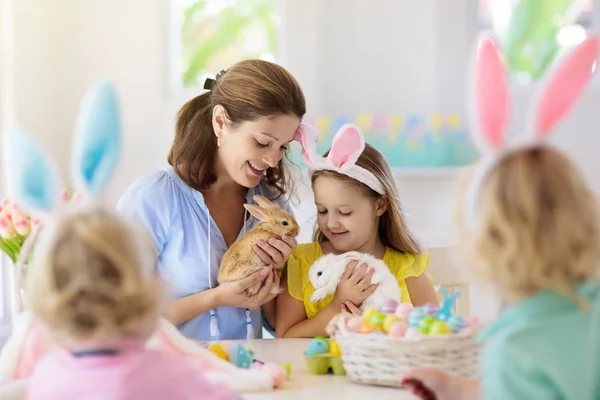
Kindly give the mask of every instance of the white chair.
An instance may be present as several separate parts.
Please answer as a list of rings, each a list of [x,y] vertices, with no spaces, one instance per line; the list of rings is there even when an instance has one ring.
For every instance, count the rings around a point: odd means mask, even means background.
[[[463,316],[470,316],[470,292],[471,286],[474,282],[469,278],[472,276],[460,262],[461,254],[458,246],[436,246],[430,248],[428,251],[430,255],[429,273],[433,279],[440,302],[443,298],[440,288],[443,287],[451,294],[457,291],[461,293],[456,303],[456,308],[455,312]]]

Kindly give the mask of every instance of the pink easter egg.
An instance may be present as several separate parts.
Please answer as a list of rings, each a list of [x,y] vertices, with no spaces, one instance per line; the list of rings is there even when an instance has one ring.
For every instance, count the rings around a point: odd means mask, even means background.
[[[273,384],[275,388],[280,387],[282,383],[286,380],[286,373],[285,369],[281,366],[275,363],[265,363],[261,368],[269,372],[273,379]]]
[[[474,316],[469,316],[465,321],[465,327],[470,327],[479,323],[479,321],[478,317]]]
[[[383,304],[380,309],[380,311],[386,314],[393,314],[399,304],[399,302],[393,299],[387,299]]]
[[[407,331],[408,327],[406,323],[402,321],[399,321],[394,323],[390,329],[389,336],[392,337],[403,337]]]
[[[354,318],[352,318],[348,320],[346,324],[347,328],[348,331],[353,332],[359,332],[363,324],[362,318],[358,317]]]
[[[413,307],[411,303],[403,302],[398,305],[395,311],[395,314],[400,317],[404,319],[407,319],[413,309]]]

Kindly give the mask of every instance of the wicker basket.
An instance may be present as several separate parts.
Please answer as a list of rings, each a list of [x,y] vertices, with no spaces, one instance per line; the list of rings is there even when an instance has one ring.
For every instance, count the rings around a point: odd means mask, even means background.
[[[478,377],[479,359],[482,346],[473,339],[480,327],[474,327],[464,330],[458,334],[434,336],[425,336],[417,338],[393,338],[386,335],[364,334],[348,332],[346,328],[346,321],[353,316],[347,314],[340,314],[333,318],[327,329],[332,338],[338,342],[342,353],[342,359],[344,367],[350,380],[356,382],[384,386],[398,387],[405,373],[416,367],[434,367],[450,375],[474,379]]]

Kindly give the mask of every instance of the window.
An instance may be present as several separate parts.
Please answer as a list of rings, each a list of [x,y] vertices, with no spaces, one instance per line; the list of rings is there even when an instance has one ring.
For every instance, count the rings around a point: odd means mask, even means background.
[[[172,54],[170,61],[172,65],[172,82],[176,88],[201,88],[206,77],[212,77],[221,70],[226,68],[243,59],[256,58],[275,61],[279,21],[276,9],[276,0],[172,0],[171,36]]]
[[[568,2],[551,0],[540,2],[529,0],[479,0],[478,9],[479,25],[481,29],[492,29],[501,40],[511,76],[517,83],[526,84],[533,82],[543,74],[561,52],[582,42],[586,37],[586,30],[593,28],[593,20],[594,0],[573,0]]]

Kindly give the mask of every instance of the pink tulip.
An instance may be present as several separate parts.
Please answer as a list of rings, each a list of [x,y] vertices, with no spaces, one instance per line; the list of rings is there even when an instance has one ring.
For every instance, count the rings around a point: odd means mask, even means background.
[[[76,202],[80,201],[82,197],[80,193],[78,192],[73,192],[72,196],[70,201],[72,202]]]
[[[67,189],[64,189],[61,196],[62,203],[68,203],[69,201],[69,193]]]
[[[31,229],[34,229],[38,227],[40,223],[40,219],[38,218],[33,218],[31,221]]]
[[[13,224],[6,216],[7,215],[0,215],[0,236],[5,239],[10,239],[14,237],[16,232],[15,228]]]
[[[31,224],[29,220],[25,218],[19,220],[15,220],[13,224],[17,233],[22,236],[27,236],[31,231]]]

